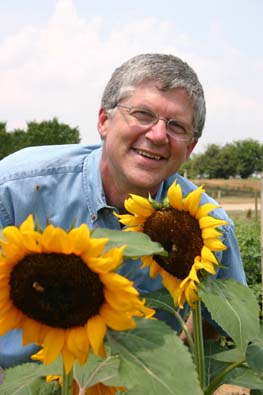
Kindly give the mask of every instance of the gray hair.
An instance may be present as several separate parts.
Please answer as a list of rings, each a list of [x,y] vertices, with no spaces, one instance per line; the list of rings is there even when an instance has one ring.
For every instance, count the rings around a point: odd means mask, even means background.
[[[193,127],[196,133],[197,137],[200,137],[205,123],[206,109],[204,93],[202,86],[195,72],[188,64],[177,57],[172,55],[154,53],[150,54],[140,54],[130,59],[124,63],[114,71],[104,91],[101,102],[101,107],[108,111],[113,110],[121,99],[131,95],[137,85],[146,81],[156,81],[158,89],[165,91],[180,87],[186,89],[193,102]]]

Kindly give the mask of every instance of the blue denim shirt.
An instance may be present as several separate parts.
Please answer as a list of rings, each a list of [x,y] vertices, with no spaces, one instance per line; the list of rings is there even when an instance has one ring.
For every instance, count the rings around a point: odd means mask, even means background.
[[[76,227],[85,222],[90,228],[104,227],[112,229],[121,229],[117,218],[111,213],[117,209],[107,204],[103,188],[100,172],[101,146],[68,145],[33,147],[27,148],[12,154],[0,161],[0,229],[9,225],[20,225],[31,212],[37,218],[41,226],[45,227],[47,220],[55,226],[59,226],[67,230],[74,223]],[[224,235],[224,243],[227,247],[226,251],[217,253],[217,257],[223,268],[218,269],[216,277],[221,278],[231,278],[245,284],[246,280],[234,231],[233,223],[221,207],[212,212],[213,217],[225,219],[229,224],[223,227]],[[0,338],[0,366],[5,367],[28,361],[30,356],[37,348],[33,344],[26,347],[21,347],[21,333],[19,329],[11,331]],[[160,276],[153,280],[149,278],[148,269],[140,269],[141,262],[126,260],[118,271],[133,281],[136,288],[142,293],[146,293],[163,288]],[[175,173],[161,184],[155,198],[159,202],[164,198],[171,183],[176,179],[181,186],[184,194],[187,194],[196,187],[192,182]],[[160,317],[167,321],[177,330],[177,324],[172,317]],[[201,204],[209,201],[216,202],[207,195],[203,194]]]

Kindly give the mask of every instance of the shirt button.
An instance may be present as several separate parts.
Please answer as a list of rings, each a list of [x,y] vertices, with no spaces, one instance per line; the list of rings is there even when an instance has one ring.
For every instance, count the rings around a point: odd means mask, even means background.
[[[91,218],[93,221],[96,220],[96,215],[95,214],[91,214]]]

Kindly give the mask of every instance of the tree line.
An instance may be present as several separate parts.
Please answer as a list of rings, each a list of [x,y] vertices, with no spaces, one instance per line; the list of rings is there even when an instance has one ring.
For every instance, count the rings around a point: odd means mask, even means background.
[[[259,174],[263,172],[263,144],[261,144],[256,140],[250,139],[240,140],[220,146],[215,144],[208,145],[204,153],[197,154],[193,154],[189,160],[183,165],[180,171],[181,175],[187,173],[187,177],[194,179],[199,178],[220,179],[226,179],[239,177],[243,179]]]
[[[0,121],[0,160],[6,156],[16,151],[26,147],[33,146],[57,144],[63,144],[80,143],[80,137],[78,127],[73,128],[66,124],[59,122],[57,118],[53,118],[52,120],[37,122],[33,121],[27,123],[27,130],[20,129],[16,129],[10,132],[7,132],[6,127],[6,123]]]

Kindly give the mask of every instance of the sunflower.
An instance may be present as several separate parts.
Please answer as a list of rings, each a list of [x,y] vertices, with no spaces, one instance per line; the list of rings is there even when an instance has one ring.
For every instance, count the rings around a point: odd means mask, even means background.
[[[227,223],[226,221],[209,216],[208,213],[219,206],[212,203],[207,203],[200,206],[200,200],[204,190],[202,186],[194,190],[184,197],[180,186],[174,182],[168,190],[167,196],[161,204],[150,197],[147,199],[137,195],[131,195],[125,202],[125,209],[132,214],[116,215],[121,223],[126,225],[125,231],[140,231],[146,233],[152,240],[160,243],[170,255],[166,256],[155,255],[142,258],[143,267],[149,267],[151,277],[155,278],[159,273],[162,277],[163,285],[167,288],[173,298],[174,304],[182,308],[186,301],[192,308],[198,299],[197,286],[204,275],[216,273],[215,267],[219,264],[213,252],[227,249],[220,239],[222,232],[216,228]]]
[[[154,311],[144,306],[144,301],[140,301],[138,291],[133,287],[133,283],[113,271],[122,263],[125,246],[113,248],[104,253],[104,248],[108,240],[104,238],[92,238],[89,228],[84,224],[67,232],[50,224],[42,231],[36,231],[32,214],[19,227],[9,226],[2,230],[3,237],[0,241],[0,336],[15,328],[21,328],[23,335],[23,345],[34,343],[43,347],[43,363],[48,364],[54,361],[61,352],[66,372],[70,371],[76,358],[82,365],[87,359],[91,347],[95,355],[106,356],[103,341],[108,327],[118,331],[127,330],[137,326],[133,316],[152,316]]]

